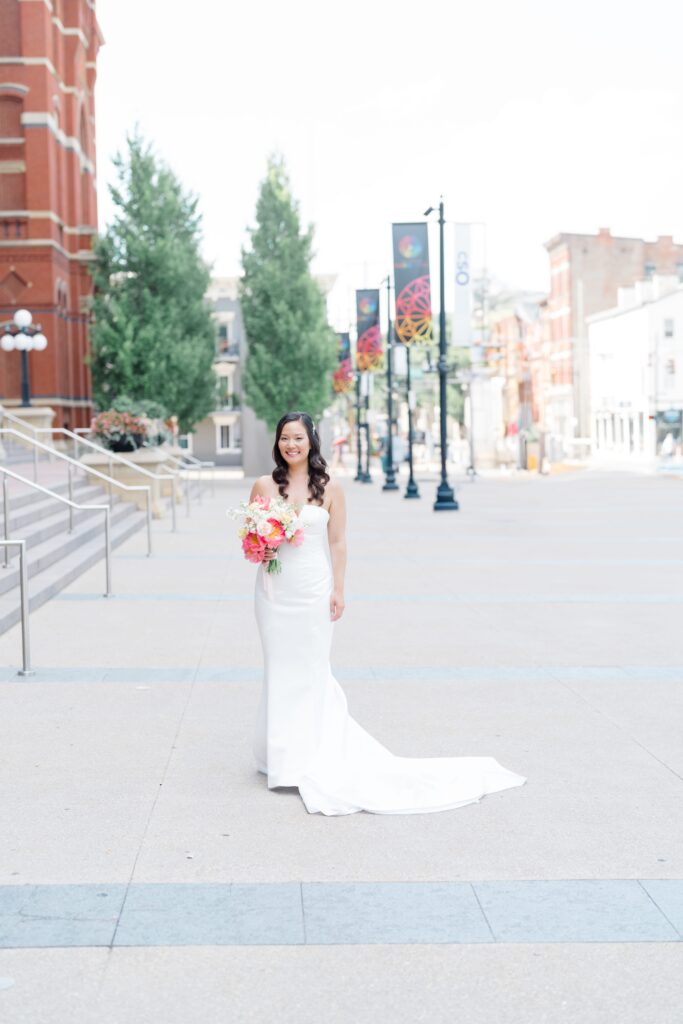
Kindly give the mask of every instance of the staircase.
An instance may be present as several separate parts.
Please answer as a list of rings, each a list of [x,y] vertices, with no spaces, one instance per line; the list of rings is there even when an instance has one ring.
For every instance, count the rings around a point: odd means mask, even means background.
[[[25,539],[26,548],[29,602],[30,611],[38,608],[97,562],[102,562],[102,594],[105,589],[105,562],[104,511],[73,510],[73,530],[69,533],[69,506],[8,477],[9,501],[9,539]],[[3,551],[0,547],[0,636],[20,620],[19,556],[17,549],[9,549],[9,567],[3,568]],[[114,490],[110,514],[112,550],[146,525],[146,515],[133,504],[120,500]],[[45,459],[39,465],[38,483],[64,497],[69,497],[64,465]],[[2,464],[29,480],[33,480],[33,466],[30,453],[21,445],[8,444],[5,440]],[[109,495],[103,487],[95,486],[85,478],[74,477],[71,500],[79,504],[109,505]],[[3,513],[0,499],[0,518]]]

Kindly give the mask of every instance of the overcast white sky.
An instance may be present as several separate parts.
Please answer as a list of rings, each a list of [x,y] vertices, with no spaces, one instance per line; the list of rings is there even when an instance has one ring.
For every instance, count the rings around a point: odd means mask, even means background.
[[[199,194],[204,220],[205,254],[219,274],[239,273],[239,256],[269,152],[276,148],[284,153],[304,220],[316,222],[316,271],[340,274],[348,289],[375,285],[391,265],[391,221],[418,219],[443,191],[449,221],[486,221],[490,272],[512,286],[545,289],[549,281],[545,241],[561,230],[593,232],[606,225],[616,234],[649,237],[668,233],[683,242],[683,80],[680,49],[683,18],[680,0],[515,0],[390,0],[288,0],[255,2],[208,0],[98,0],[98,17],[107,43],[100,52],[97,99],[100,215],[104,223],[111,212],[105,185],[112,178],[111,158],[136,120],[187,187]]]

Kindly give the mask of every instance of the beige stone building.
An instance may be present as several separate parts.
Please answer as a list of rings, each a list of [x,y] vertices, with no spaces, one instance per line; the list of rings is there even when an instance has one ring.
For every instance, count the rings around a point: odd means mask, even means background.
[[[200,459],[214,461],[217,466],[230,467],[242,467],[247,478],[269,472],[272,467],[272,436],[265,423],[258,418],[242,398],[242,373],[248,345],[239,303],[239,277],[213,277],[207,292],[207,298],[211,305],[216,326],[216,354],[214,369],[217,378],[215,410],[195,427],[194,431],[184,439],[189,450]],[[325,457],[329,458],[331,451],[331,425],[325,416],[318,425]],[[328,296],[336,280],[336,275],[316,275],[316,280],[324,294]]]

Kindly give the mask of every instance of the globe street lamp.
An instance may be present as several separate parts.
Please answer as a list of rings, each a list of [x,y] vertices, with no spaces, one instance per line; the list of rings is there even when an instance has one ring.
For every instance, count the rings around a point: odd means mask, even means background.
[[[43,334],[39,325],[32,325],[32,315],[27,309],[20,309],[15,312],[13,320],[0,325],[4,328],[4,333],[0,341],[0,346],[5,353],[17,350],[21,352],[22,377],[21,382],[21,407],[27,407],[31,406],[28,365],[28,352],[32,350],[37,351],[44,351],[47,347],[47,339]]]
[[[460,507],[455,499],[453,490],[448,483],[446,467],[447,451],[447,368],[446,357],[447,351],[445,301],[444,235],[444,204],[441,196],[439,205],[440,253],[440,306],[439,329],[439,358],[438,362],[440,405],[441,480],[438,486],[436,500],[433,506],[434,510],[456,510]],[[431,205],[424,213],[425,217],[435,211]]]

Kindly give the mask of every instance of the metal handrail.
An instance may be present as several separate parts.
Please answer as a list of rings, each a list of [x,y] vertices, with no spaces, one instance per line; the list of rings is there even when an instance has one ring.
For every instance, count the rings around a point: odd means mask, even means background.
[[[0,418],[5,417],[12,422],[29,430],[34,434],[60,434],[66,437],[71,437],[74,441],[74,449],[78,462],[78,444],[85,444],[96,453],[107,456],[112,474],[112,462],[116,462],[152,480],[173,480],[171,503],[171,528],[175,535],[177,528],[177,520],[175,506],[176,480],[179,480],[179,473],[171,471],[167,473],[156,473],[124,457],[121,453],[112,451],[86,437],[82,437],[80,433],[91,433],[90,427],[76,427],[76,430],[70,430],[66,427],[35,427],[7,411],[4,407],[0,405]],[[38,463],[37,454],[34,449],[33,471],[34,479],[38,480]],[[187,495],[187,512],[189,515],[189,495]],[[57,454],[58,449],[50,449],[50,453]],[[22,434],[28,440],[32,439],[29,434]]]
[[[66,427],[36,427],[19,417],[7,412],[4,406],[0,406],[0,419],[5,417],[13,423],[30,431],[34,434],[60,434],[66,437],[70,437],[79,444],[87,444],[90,449],[108,457],[110,463],[116,462],[152,479],[167,480],[175,480],[178,473],[155,473],[150,469],[146,469],[117,452],[113,452],[97,442],[81,436],[81,433],[91,433],[90,427],[76,427],[76,430],[70,430]],[[28,434],[23,434],[27,439],[32,440]],[[49,451],[56,452],[56,448]],[[78,447],[74,450],[78,453]]]
[[[78,444],[86,444],[94,451],[109,458],[110,470],[113,462],[117,462],[150,479],[169,480],[177,480],[178,473],[156,473],[127,459],[118,452],[112,452],[103,445],[90,440],[86,437],[82,437],[76,431],[90,432],[90,427],[77,427],[75,431],[64,427],[35,427],[7,411],[4,406],[0,406],[0,419],[5,417],[12,423],[31,431],[32,434],[60,434],[64,437],[70,437],[75,441],[74,448],[78,462]],[[29,440],[33,439],[30,435],[17,431]],[[36,460],[34,456],[34,478],[36,475]],[[57,453],[58,449],[50,449],[50,454]],[[173,516],[173,529],[175,530],[175,516]],[[175,497],[175,485],[173,491]]]
[[[106,505],[85,505],[74,502],[55,492],[0,465],[0,471],[3,475],[3,509],[5,540],[9,542],[9,503],[7,481],[7,476],[19,481],[75,509],[85,511],[97,510],[105,512],[105,552],[106,588],[105,597],[111,596],[111,558],[110,507]],[[5,555],[4,567],[7,567],[7,555]]]
[[[211,468],[211,492],[212,496],[215,495],[215,469],[216,465],[215,461],[207,460],[202,460],[186,451],[183,451],[181,457],[183,461],[187,462],[201,470],[203,468]]]
[[[109,486],[110,506],[111,508],[111,487],[115,486],[125,491],[146,491],[147,544],[148,548],[147,555],[150,556],[152,552],[151,511],[151,489],[149,485],[128,485],[91,467],[87,467],[79,461],[33,438],[26,437],[28,441],[37,448],[45,451],[68,463],[69,467],[68,476],[68,484],[70,499],[73,500],[72,477],[71,469],[73,465],[107,482]],[[11,428],[0,428],[0,435],[9,434],[16,436],[23,436]],[[73,508],[70,508],[69,532],[73,531]]]
[[[20,598],[22,645],[22,668],[17,674],[24,676],[33,674],[30,664],[29,606],[28,597],[28,584],[26,560],[26,540],[22,539],[9,540],[0,538],[0,546],[5,547],[5,565],[7,565],[7,548],[14,546],[19,547],[20,563],[19,573],[20,583]]]

